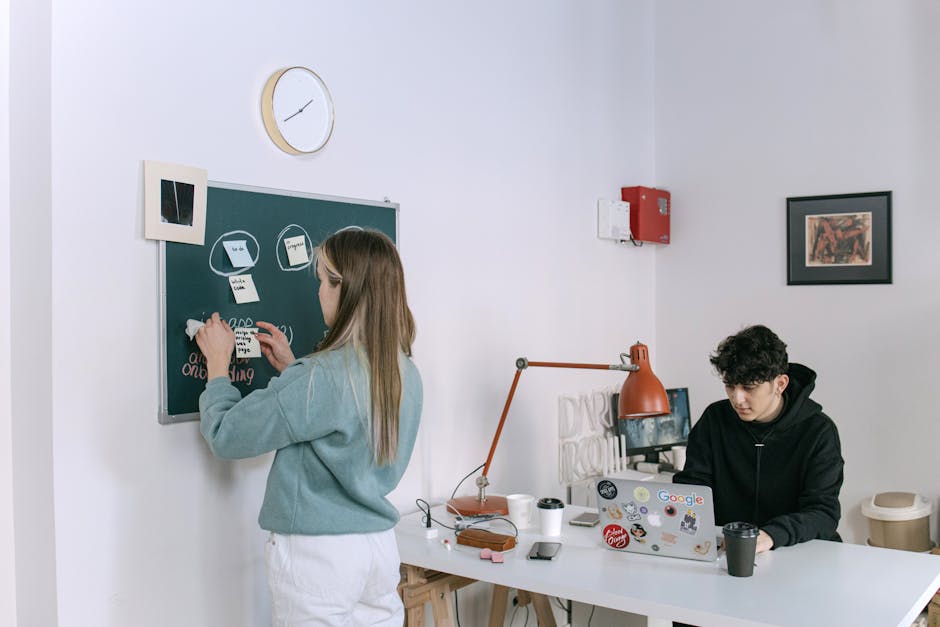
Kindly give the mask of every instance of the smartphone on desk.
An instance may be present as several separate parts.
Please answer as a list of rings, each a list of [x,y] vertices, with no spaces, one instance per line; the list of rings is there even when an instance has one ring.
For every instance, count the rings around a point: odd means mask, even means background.
[[[585,512],[569,520],[569,524],[576,526],[592,527],[598,524],[600,519],[599,514],[595,512]]]
[[[534,543],[528,554],[528,559],[533,560],[544,560],[549,561],[555,558],[558,554],[562,545],[560,542],[540,542],[542,541]]]

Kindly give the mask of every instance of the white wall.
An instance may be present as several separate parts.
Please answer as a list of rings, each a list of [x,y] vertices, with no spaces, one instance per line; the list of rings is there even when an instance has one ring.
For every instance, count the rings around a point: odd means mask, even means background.
[[[9,77],[11,47],[10,42],[10,5],[8,0],[0,0],[0,15],[5,16],[0,22],[0,249],[3,253],[3,261],[0,265],[0,360],[0,513],[0,563],[0,624],[16,625],[15,542],[12,511],[14,503],[12,449],[11,374],[10,364],[12,355],[10,349],[11,317],[10,228],[11,223],[10,204],[10,102]]]
[[[722,338],[750,323],[766,323],[789,344],[790,357],[819,371],[816,397],[839,426],[846,465],[840,531],[848,542],[865,542],[869,534],[858,504],[878,491],[897,490],[917,492],[936,502],[940,494],[936,456],[940,428],[934,395],[940,350],[937,314],[940,309],[940,259],[934,239],[940,228],[936,197],[937,164],[940,160],[940,55],[940,8],[935,3],[912,1],[803,0],[785,3],[721,0],[705,3],[678,0],[656,3],[656,178],[673,193],[673,241],[657,258],[657,317],[661,375],[689,384],[695,413],[723,394],[719,380],[710,372],[706,357]],[[789,196],[893,190],[893,285],[786,286],[785,199]],[[931,535],[937,540],[936,513]]]
[[[8,91],[9,163],[4,169],[9,181],[9,249],[9,312],[8,364],[15,364],[2,379],[9,382],[10,467],[12,480],[12,518],[14,538],[15,606],[17,624],[24,627],[56,624],[56,564],[54,523],[52,326],[51,301],[52,256],[51,251],[52,196],[51,185],[52,165],[50,111],[51,5],[44,1],[13,0],[9,2],[9,73],[4,83]]]
[[[393,501],[409,512],[416,496],[441,502],[462,476],[483,461],[519,354],[536,359],[608,362],[640,337],[655,351],[654,250],[620,248],[595,239],[595,201],[652,178],[652,3],[486,2],[463,6],[425,1],[334,3],[296,0],[269,6],[172,0],[158,6],[99,1],[94,8],[56,0],[52,22],[52,289],[56,540],[59,625],[258,625],[266,622],[268,607],[257,518],[269,458],[233,463],[212,459],[193,424],[158,426],[157,245],[142,238],[142,159],[152,159],[206,167],[214,180],[401,203],[401,245],[419,334],[415,353],[425,381],[425,408],[418,451]],[[495,492],[555,493],[554,400],[557,393],[610,383],[620,377],[532,370],[525,374],[491,474]],[[299,158],[281,154],[263,135],[258,96],[269,73],[289,64],[309,65],[324,77],[336,104],[336,128],[330,144],[318,155]],[[460,599],[463,624],[480,623],[487,593],[473,590]]]

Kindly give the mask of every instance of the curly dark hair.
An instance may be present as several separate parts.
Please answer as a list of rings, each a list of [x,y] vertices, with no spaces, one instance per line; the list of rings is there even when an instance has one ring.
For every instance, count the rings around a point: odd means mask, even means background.
[[[785,344],[773,331],[762,325],[755,325],[746,328],[735,334],[724,339],[710,357],[710,362],[726,385],[744,385],[771,381],[779,375],[788,373],[788,357]]]

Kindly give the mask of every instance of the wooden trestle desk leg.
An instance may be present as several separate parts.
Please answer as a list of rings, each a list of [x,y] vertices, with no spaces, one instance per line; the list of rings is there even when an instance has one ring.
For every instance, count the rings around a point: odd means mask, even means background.
[[[556,627],[556,623],[549,599],[545,595],[517,589],[517,598],[520,607],[532,604],[536,614],[538,625],[542,627]],[[504,625],[508,602],[508,594],[509,588],[494,584],[493,589],[489,627],[500,627]]]
[[[402,577],[399,586],[399,591],[405,610],[405,626],[410,627],[424,627],[425,604],[431,604],[435,627],[454,627],[455,623],[451,595],[453,591],[475,582],[475,580],[449,574],[426,570],[412,565],[401,564]]]
[[[425,604],[431,603],[435,627],[455,627],[455,622],[450,593],[474,582],[475,580],[425,569],[402,563],[399,591],[405,610],[405,627],[425,627]],[[521,607],[532,603],[540,627],[557,627],[549,600],[546,595],[517,590],[518,603]],[[500,627],[504,626],[508,603],[509,588],[494,584],[489,623],[489,627]]]

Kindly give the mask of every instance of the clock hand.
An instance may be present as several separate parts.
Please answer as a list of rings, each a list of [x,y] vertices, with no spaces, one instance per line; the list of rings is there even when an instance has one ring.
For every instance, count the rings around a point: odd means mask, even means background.
[[[308,106],[313,102],[313,98],[306,103],[296,112],[289,116],[282,121],[286,122],[293,117],[303,112],[307,106]]]

